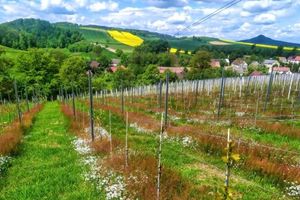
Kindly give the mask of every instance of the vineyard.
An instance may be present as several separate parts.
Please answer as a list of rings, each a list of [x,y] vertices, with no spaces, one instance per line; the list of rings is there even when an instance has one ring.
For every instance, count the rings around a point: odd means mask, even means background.
[[[81,198],[88,195],[90,199],[290,199],[300,198],[300,162],[300,74],[278,75],[273,74],[269,76],[227,78],[190,81],[169,82],[167,78],[154,85],[131,88],[121,88],[117,90],[92,91],[92,77],[90,77],[89,91],[80,91],[76,88],[69,90],[61,89],[57,102],[46,102],[34,97],[31,102],[23,95],[16,94],[18,101],[14,103],[2,101],[1,107],[0,152],[0,172],[3,177],[0,181],[1,194],[0,199],[25,199],[40,195],[50,198],[59,198],[59,191],[55,189],[55,183],[62,187],[60,177],[64,177],[66,184],[65,195],[70,198]],[[41,181],[45,186],[46,191],[41,191],[34,182]],[[26,193],[25,182],[32,182],[31,193]],[[43,178],[45,173],[54,174],[58,178]],[[30,173],[25,171],[33,162],[37,162]],[[37,176],[33,180],[29,180],[33,175]],[[55,170],[50,166],[58,166]],[[66,171],[71,171],[67,176]]]

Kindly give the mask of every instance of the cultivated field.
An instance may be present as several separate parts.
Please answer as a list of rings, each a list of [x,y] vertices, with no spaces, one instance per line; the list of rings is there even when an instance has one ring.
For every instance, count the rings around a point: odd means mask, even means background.
[[[140,46],[143,42],[143,41],[144,40],[139,37],[128,32],[112,30],[111,31],[107,31],[112,38],[121,43],[129,46],[134,47]]]

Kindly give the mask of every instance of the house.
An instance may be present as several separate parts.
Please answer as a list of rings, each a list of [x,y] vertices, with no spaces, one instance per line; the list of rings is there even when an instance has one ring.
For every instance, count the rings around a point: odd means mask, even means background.
[[[287,63],[287,58],[285,57],[278,57],[279,62],[283,63]]]
[[[211,63],[210,64],[212,68],[220,68],[221,66],[220,61],[216,59],[211,59]]]
[[[254,71],[249,75],[252,76],[259,76],[263,75],[263,73],[259,71]]]
[[[232,70],[240,74],[242,74],[246,73],[248,69],[248,65],[243,59],[239,58],[238,58],[232,62],[231,66]]]
[[[258,61],[255,61],[251,62],[251,64],[249,66],[256,68],[260,66],[260,63]]]
[[[114,73],[119,69],[126,69],[123,65],[121,66],[112,66],[108,68],[108,71]]]
[[[183,79],[185,74],[185,68],[183,67],[164,67],[160,66],[159,68],[158,66],[158,69],[160,73],[161,74],[162,74],[168,70],[171,72],[176,74],[179,79]]]
[[[276,60],[270,59],[268,59],[264,61],[263,64],[268,68],[268,72],[271,73],[273,67],[278,66],[280,66],[280,63]]]
[[[92,61],[90,64],[90,67],[93,69],[97,69],[99,66],[101,64],[96,61]]]
[[[290,56],[288,59],[288,63],[296,64],[300,64],[300,56]]]
[[[273,72],[280,74],[292,74],[289,67],[274,67],[273,70]]]
[[[121,60],[119,59],[112,59],[112,61],[111,66],[115,67],[119,65]]]

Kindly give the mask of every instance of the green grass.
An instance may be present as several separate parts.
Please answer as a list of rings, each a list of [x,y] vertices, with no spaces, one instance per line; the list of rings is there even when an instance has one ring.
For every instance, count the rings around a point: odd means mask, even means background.
[[[64,199],[105,199],[97,193],[94,187],[83,180],[82,174],[85,169],[80,165],[79,156],[72,147],[71,142],[73,138],[67,131],[68,122],[59,111],[59,107],[57,103],[47,103],[42,111],[37,115],[36,120],[32,128],[27,134],[20,149],[20,154],[12,160],[11,167],[7,170],[7,174],[0,178],[0,200],[26,200],[45,199],[49,200]]]
[[[5,51],[5,56],[10,57],[8,58],[14,59],[18,56],[22,54],[27,53],[27,51],[20,50],[11,48],[4,46],[0,45],[0,48],[3,48]]]

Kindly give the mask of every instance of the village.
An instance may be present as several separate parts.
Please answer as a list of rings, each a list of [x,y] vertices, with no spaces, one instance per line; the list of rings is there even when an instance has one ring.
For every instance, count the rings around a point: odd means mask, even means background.
[[[300,55],[296,56],[291,56],[287,58],[285,57],[278,57],[274,59],[266,59],[262,62],[257,61],[253,61],[249,63],[246,62],[248,56],[244,56],[243,58],[238,58],[234,60],[234,61],[230,63],[229,59],[211,59],[210,66],[211,68],[218,69],[222,67],[226,70],[230,70],[241,76],[257,76],[274,73],[277,74],[292,74],[291,68],[300,64]],[[191,70],[191,68],[186,66],[176,66],[172,67],[160,66],[156,66],[160,74],[163,74],[168,71],[177,75],[178,79],[184,79],[185,75],[187,71]],[[115,73],[119,69],[126,69],[126,67],[120,64],[121,60],[119,59],[112,59],[111,65],[108,69],[108,72]],[[226,63],[223,67],[221,63]]]

